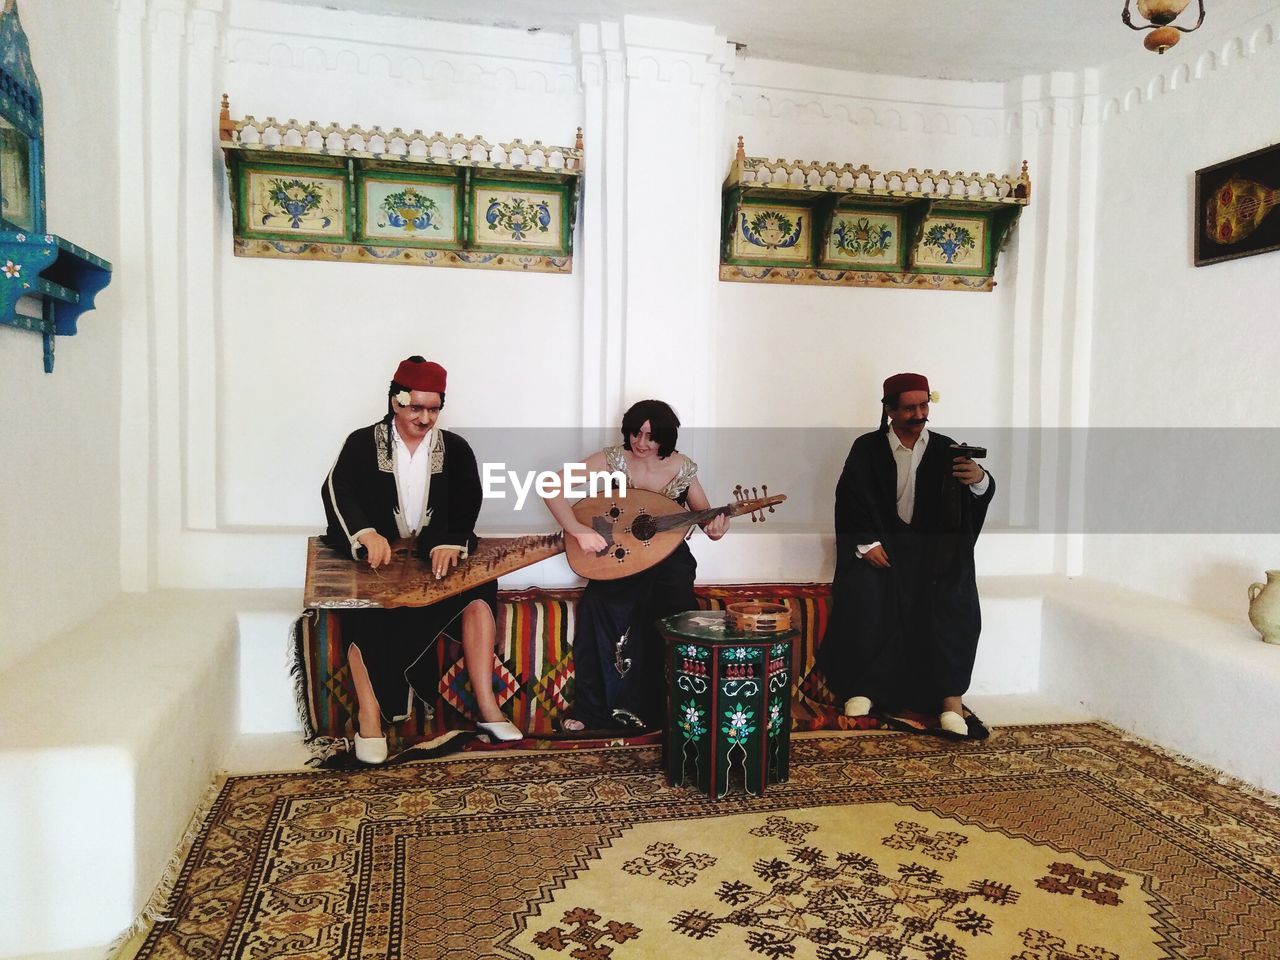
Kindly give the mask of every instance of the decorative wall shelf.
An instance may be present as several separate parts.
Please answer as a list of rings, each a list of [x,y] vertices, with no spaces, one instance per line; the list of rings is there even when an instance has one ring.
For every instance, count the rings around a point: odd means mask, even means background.
[[[926,289],[991,291],[997,258],[1024,207],[1030,202],[1030,181],[1025,161],[1018,176],[909,169],[880,172],[863,165],[773,160],[746,156],[742,137],[722,194],[722,243],[720,279],[730,281]]]
[[[0,323],[42,334],[44,343],[44,370],[51,373],[54,365],[55,336],[75,336],[80,315],[93,308],[95,295],[110,282],[111,263],[56,235],[28,236],[22,232],[0,231]]]
[[[110,282],[111,264],[71,242],[47,232],[44,170],[42,97],[15,0],[5,0],[0,15],[0,324],[42,334],[44,345],[44,370],[53,372],[56,336],[74,336],[80,315],[93,307],[95,295]]]
[[[222,98],[219,134],[228,172],[234,229],[234,254],[240,256],[352,261],[569,273],[572,268],[573,233],[580,193],[583,151],[581,127],[573,148],[544,145],[541,141],[492,144],[481,138],[357,127],[349,128],[254,118],[232,121],[227,96]]]

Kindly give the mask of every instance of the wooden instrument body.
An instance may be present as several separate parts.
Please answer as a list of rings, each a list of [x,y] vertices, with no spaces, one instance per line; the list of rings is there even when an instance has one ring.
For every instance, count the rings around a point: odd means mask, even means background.
[[[306,608],[347,608],[427,606],[564,551],[563,533],[530,536],[481,539],[473,553],[440,579],[435,578],[428,561],[415,557],[412,538],[394,542],[392,561],[375,570],[364,561],[357,561],[327,546],[318,537],[309,539],[304,604]]]
[[[565,551],[570,567],[581,577],[592,580],[618,579],[645,571],[663,560],[675,550],[693,524],[709,520],[718,514],[734,516],[749,512],[756,513],[785,500],[785,495],[767,496],[738,502],[704,511],[690,512],[676,502],[658,493],[633,487],[627,489],[625,495],[600,495],[583,499],[572,505],[575,518],[604,538],[607,548],[599,553],[585,552],[573,537],[566,537]]]
[[[692,517],[684,507],[661,494],[632,487],[626,490],[626,496],[601,495],[580,500],[572,506],[576,518],[602,536],[609,546],[600,554],[585,552],[573,537],[566,537],[566,555],[570,566],[578,575],[587,579],[615,579],[644,571],[654,566],[673,552],[684,538],[691,523],[668,524],[667,529],[659,530],[658,518]]]

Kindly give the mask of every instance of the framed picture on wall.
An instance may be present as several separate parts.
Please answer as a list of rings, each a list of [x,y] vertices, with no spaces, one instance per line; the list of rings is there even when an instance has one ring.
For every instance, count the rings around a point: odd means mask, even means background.
[[[1280,164],[1280,143],[1227,161],[1197,170],[1195,183],[1194,264],[1199,266],[1280,249]]]

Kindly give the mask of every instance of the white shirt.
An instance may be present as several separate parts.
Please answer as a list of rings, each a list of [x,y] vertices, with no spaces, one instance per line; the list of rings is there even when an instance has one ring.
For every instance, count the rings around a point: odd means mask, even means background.
[[[924,427],[914,446],[909,448],[901,440],[891,426],[887,433],[888,442],[895,462],[897,479],[896,488],[896,509],[901,520],[909,525],[914,515],[916,481],[916,473],[928,444],[930,437],[930,431]]]
[[[909,448],[902,442],[891,425],[887,433],[887,438],[896,466],[896,509],[899,517],[905,524],[910,524],[914,515],[917,471],[930,438],[930,431],[924,427],[914,446]],[[968,487],[975,497],[984,495],[991,480],[984,471],[982,479]],[[881,542],[858,545],[856,553],[859,559]]]
[[[400,511],[397,519],[402,537],[414,534],[420,529],[431,482],[430,459],[434,430],[428,432],[411,455],[393,420],[392,428],[395,450],[394,462]]]

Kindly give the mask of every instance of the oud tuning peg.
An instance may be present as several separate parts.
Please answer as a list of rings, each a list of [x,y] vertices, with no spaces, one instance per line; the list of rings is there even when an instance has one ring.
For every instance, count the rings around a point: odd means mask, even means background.
[[[751,488],[752,494],[752,499],[759,499],[759,494],[754,486]]]
[[[743,490],[742,486],[740,484],[735,486],[733,493],[735,497],[738,501],[742,501],[744,499]]]

